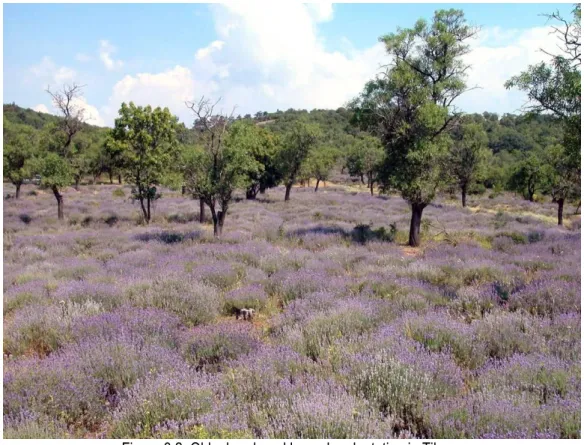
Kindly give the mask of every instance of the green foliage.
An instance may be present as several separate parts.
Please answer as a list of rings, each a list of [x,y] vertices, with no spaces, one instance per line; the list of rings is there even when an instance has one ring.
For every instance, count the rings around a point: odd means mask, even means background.
[[[166,183],[177,158],[176,128],[177,118],[166,109],[136,106],[132,101],[130,104],[123,103],[119,111],[119,116],[115,121],[115,125],[111,133],[112,142],[106,144],[121,152],[120,157],[124,158],[124,177],[133,184],[135,197],[140,201],[145,221],[149,222],[151,218],[150,202],[157,198],[156,186]]]
[[[480,124],[472,123],[463,123],[460,127],[453,132],[453,143],[451,147],[448,159],[448,170],[462,191],[463,195],[463,205],[465,205],[465,195],[474,182],[478,180],[483,176],[486,164],[491,153],[487,147],[488,139],[486,133]]]
[[[573,10],[573,18],[571,22],[562,18],[558,13],[548,15],[548,19],[559,22],[560,28],[554,27],[554,31],[558,36],[561,43],[558,47],[563,51],[558,55],[552,56],[549,63],[542,62],[538,64],[529,66],[527,70],[507,81],[505,85],[508,88],[517,88],[527,93],[530,102],[526,107],[527,111],[534,114],[539,114],[543,112],[550,112],[562,121],[564,128],[563,144],[566,150],[566,159],[572,167],[580,173],[581,129],[581,7],[578,3]]]
[[[322,132],[319,126],[315,124],[308,123],[304,121],[295,121],[285,135],[282,149],[279,153],[278,161],[279,169],[283,179],[286,184],[293,184],[301,170],[302,167],[308,157],[311,150],[322,136]]]
[[[31,161],[38,150],[38,134],[32,127],[25,125],[12,123],[4,117],[3,140],[3,170],[4,174],[12,183],[18,187],[24,180],[31,177],[32,169]]]
[[[384,152],[380,139],[362,132],[355,140],[355,144],[349,148],[346,159],[346,166],[348,171],[351,176],[361,177],[366,176],[368,180],[368,185],[371,187],[376,180],[382,165],[384,156]]]
[[[248,187],[248,197],[255,197],[258,191],[276,186],[279,181],[279,174],[276,164],[276,157],[279,147],[279,138],[266,128],[260,127],[254,124],[250,121],[240,121],[233,124],[229,131],[226,142],[233,150],[237,149],[240,152],[246,152],[253,160],[248,166],[246,173],[248,177],[245,185]]]
[[[308,175],[317,179],[317,181],[326,181],[329,177],[331,171],[337,161],[339,156],[339,152],[336,148],[329,146],[323,146],[319,147],[316,147],[310,152],[306,161],[307,171]]]
[[[384,116],[382,134],[387,156],[381,177],[385,188],[396,188],[408,202],[423,205],[431,202],[437,189],[443,181],[443,164],[450,142],[446,130],[455,120],[449,112],[449,104],[465,91],[464,74],[466,69],[460,58],[470,50],[464,42],[474,35],[474,30],[466,24],[461,10],[441,10],[436,12],[431,25],[420,19],[412,29],[402,29],[381,38],[395,65],[388,73],[382,85],[384,100],[379,110]],[[418,46],[414,47],[414,41],[419,41]]]
[[[49,152],[35,162],[34,170],[39,172],[41,176],[41,186],[49,188],[55,188],[59,189],[70,185],[73,181],[73,171],[70,162],[66,159],[53,152]]]
[[[534,195],[538,189],[540,189],[546,178],[547,171],[545,167],[544,161],[542,156],[535,153],[531,153],[524,157],[520,162],[515,165],[515,168],[509,180],[509,188],[523,195],[525,199],[534,200]]]

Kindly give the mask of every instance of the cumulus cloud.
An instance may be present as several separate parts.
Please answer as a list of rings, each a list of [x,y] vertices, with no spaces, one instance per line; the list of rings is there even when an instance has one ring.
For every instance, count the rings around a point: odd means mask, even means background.
[[[340,106],[360,91],[366,81],[375,75],[381,64],[386,62],[382,44],[376,44],[366,50],[341,52],[326,50],[317,30],[317,23],[332,19],[333,11],[331,4],[313,4],[305,5],[297,3],[247,5],[231,4],[212,6],[215,28],[220,40],[196,51],[193,73],[202,86],[209,85],[217,86],[218,92],[232,105],[238,104],[242,113],[281,108],[334,108]]]
[[[51,84],[61,84],[73,81],[77,75],[76,71],[68,67],[62,66],[58,67],[50,57],[46,56],[37,64],[33,66],[29,69],[29,73],[42,82],[42,86],[46,87],[47,83]]]
[[[99,57],[101,61],[102,61],[107,70],[114,70],[119,68],[123,66],[123,62],[120,60],[114,60],[111,55],[116,52],[116,48],[107,40],[100,40]]]
[[[134,75],[127,75],[115,84],[113,91],[106,106],[102,110],[108,124],[112,124],[122,102],[128,102],[132,101],[137,105],[146,105],[167,107],[182,119],[188,122],[192,120],[185,105],[185,101],[193,97],[195,83],[191,69],[178,65],[171,69],[157,74],[147,73],[141,73]]]
[[[456,105],[466,112],[480,112],[487,111],[500,113],[511,112],[518,112],[526,100],[525,94],[516,90],[506,90],[504,85],[507,80],[523,71],[529,66],[550,58],[541,49],[552,53],[556,51],[556,37],[550,34],[551,27],[538,27],[525,30],[510,29],[506,30],[496,27],[485,29],[479,33],[478,37],[472,45],[472,50],[465,58],[465,62],[471,66],[467,81],[469,87],[477,86],[481,89],[472,90],[466,93],[457,101]]]
[[[374,42],[367,49],[355,48],[347,38],[342,41],[343,51],[331,51],[326,48],[318,31],[319,23],[334,18],[332,5],[309,5],[294,3],[251,5],[247,4],[229,3],[210,5],[217,36],[205,46],[193,49],[192,65],[175,67],[161,72],[128,75],[116,83],[108,103],[102,110],[105,121],[112,124],[121,102],[132,100],[140,105],[167,106],[186,123],[192,122],[192,116],[183,104],[185,100],[206,96],[214,98],[223,97],[222,105],[226,111],[238,105],[237,113],[254,113],[258,110],[332,108],[342,106],[361,91],[366,81],[374,77],[389,60],[382,43]],[[549,28],[541,27],[526,30],[494,28],[483,29],[472,44],[472,52],[466,56],[466,62],[472,65],[467,81],[468,85],[482,87],[464,94],[455,104],[465,112],[495,111],[500,113],[517,111],[526,99],[522,92],[505,90],[504,82],[528,66],[546,58],[539,48],[554,48],[556,38],[549,34]]]
[[[31,108],[35,111],[45,113],[49,113],[49,110],[46,105],[42,104],[39,104]]]

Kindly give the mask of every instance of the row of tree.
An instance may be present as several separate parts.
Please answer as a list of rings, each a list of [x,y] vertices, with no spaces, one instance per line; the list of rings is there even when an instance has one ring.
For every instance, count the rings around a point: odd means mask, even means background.
[[[536,191],[549,193],[558,205],[558,224],[562,224],[564,201],[579,197],[580,159],[580,64],[579,41],[580,7],[574,8],[574,20],[569,23],[557,15],[550,16],[566,26],[557,30],[566,46],[563,55],[553,56],[550,64],[543,63],[510,80],[506,86],[526,90],[533,104],[526,116],[462,115],[452,103],[467,90],[462,57],[470,51],[467,42],[477,31],[466,23],[462,10],[437,11],[432,22],[418,21],[414,27],[381,37],[393,62],[385,72],[366,84],[364,92],[342,109],[331,110],[260,112],[242,118],[215,112],[217,103],[204,98],[184,104],[193,112],[193,128],[188,128],[166,109],[122,104],[113,129],[101,129],[84,124],[84,111],[79,105],[80,86],[66,86],[59,92],[48,91],[62,118],[25,111],[14,106],[4,106],[4,173],[15,185],[17,198],[23,180],[39,173],[43,186],[52,190],[57,202],[59,220],[64,218],[62,188],[71,185],[78,186],[83,177],[105,173],[131,184],[146,223],[152,219],[152,202],[160,198],[160,185],[178,188],[199,201],[201,222],[206,208],[210,210],[216,236],[220,236],[235,190],[244,189],[248,200],[281,183],[285,186],[285,201],[289,200],[293,183],[316,179],[315,192],[336,166],[367,183],[372,195],[376,183],[381,192],[399,191],[412,207],[409,244],[417,247],[422,213],[440,189],[458,187],[465,207],[467,194],[478,186],[513,189],[532,200]]]

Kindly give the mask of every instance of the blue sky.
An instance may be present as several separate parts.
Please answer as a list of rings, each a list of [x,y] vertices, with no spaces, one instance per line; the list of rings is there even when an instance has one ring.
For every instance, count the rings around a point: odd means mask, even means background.
[[[308,6],[296,4],[274,6],[182,4],[4,4],[4,102],[15,102],[21,106],[53,111],[45,89],[48,84],[55,88],[66,82],[75,81],[85,85],[85,105],[94,124],[111,125],[121,102],[132,100],[141,104],[166,105],[183,120],[191,122],[183,101],[204,95],[222,96],[225,107],[237,106],[240,113],[291,108],[326,108],[339,106],[359,92],[364,82],[375,74],[386,60],[378,37],[401,27],[411,26],[420,17],[430,19],[436,9],[453,7],[463,9],[469,23],[483,27],[468,61],[474,68],[468,84],[482,86],[457,104],[466,111],[516,112],[525,99],[521,94],[504,90],[502,82],[528,65],[544,58],[537,49],[555,44],[540,14],[557,10],[569,17],[572,4],[343,4]]]

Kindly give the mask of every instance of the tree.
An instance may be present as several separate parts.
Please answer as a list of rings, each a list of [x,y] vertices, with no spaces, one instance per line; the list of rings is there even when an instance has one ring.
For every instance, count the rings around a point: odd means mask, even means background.
[[[574,169],[579,173],[573,176],[579,183],[581,144],[581,7],[578,3],[573,10],[573,18],[571,22],[561,17],[558,12],[548,15],[548,19],[560,24],[553,27],[555,33],[561,43],[559,55],[552,55],[549,63],[542,62],[536,65],[529,66],[525,72],[513,77],[505,83],[506,88],[517,88],[526,92],[529,100],[524,109],[532,114],[550,112],[562,121],[564,128],[564,141],[565,153]]]
[[[230,143],[235,144],[239,144],[241,149],[247,151],[255,160],[258,169],[249,170],[249,183],[246,190],[246,199],[255,199],[259,191],[264,193],[266,189],[276,186],[279,180],[279,176],[276,163],[276,157],[279,146],[278,137],[268,130],[258,126],[249,121],[238,121],[230,127],[228,135]]]
[[[356,142],[349,151],[346,162],[347,169],[350,175],[360,177],[363,183],[363,177],[367,176],[367,185],[372,196],[373,194],[373,187],[377,179],[384,157],[384,152],[383,147],[379,138],[365,134],[361,134],[356,140]]]
[[[558,213],[557,215],[558,225],[563,225],[563,211],[565,201],[574,198],[578,199],[580,195],[580,183],[576,169],[574,169],[569,154],[563,145],[557,144],[547,148],[545,154],[545,161],[548,168],[548,190],[552,197],[553,202],[558,203]]]
[[[84,108],[80,106],[81,86],[75,84],[66,85],[60,90],[53,92],[47,87],[47,91],[51,97],[54,105],[62,114],[62,118],[54,124],[50,124],[46,130],[46,137],[42,138],[46,147],[45,155],[37,165],[42,178],[41,184],[51,189],[57,202],[58,216],[59,221],[64,219],[64,200],[61,190],[72,183],[74,178],[71,165],[75,151],[72,146],[73,138],[81,131],[84,119]]]
[[[328,180],[328,178],[332,169],[335,165],[339,156],[339,151],[333,147],[329,146],[323,146],[319,147],[315,147],[309,154],[306,163],[309,177],[314,177],[316,180],[315,192],[317,193],[320,182]]]
[[[491,153],[488,147],[488,140],[486,132],[483,129],[482,125],[474,123],[464,123],[454,132],[454,138],[448,158],[448,169],[451,175],[453,176],[461,190],[462,200],[462,206],[466,208],[466,197],[469,186],[483,175],[488,158]]]
[[[545,169],[546,165],[542,153],[537,153],[533,152],[524,156],[524,158],[516,164],[515,168],[510,178],[509,188],[522,194],[525,199],[533,202],[536,191],[542,187],[546,179],[547,170]]]
[[[58,191],[72,184],[73,178],[73,172],[70,163],[54,152],[48,152],[40,161],[38,165],[35,169],[41,175],[41,186],[50,188],[53,192],[57,201],[58,213],[58,220],[64,220],[64,202],[63,195]]]
[[[15,198],[18,199],[20,195],[20,189],[23,181],[31,176],[31,161],[38,149],[38,133],[32,126],[24,125],[14,124],[4,118],[3,125],[3,140],[4,144],[3,155],[3,168],[4,174],[16,188]]]
[[[319,126],[315,124],[311,124],[301,121],[296,121],[291,126],[284,136],[284,141],[282,149],[279,154],[278,165],[286,188],[285,197],[285,201],[290,200],[290,191],[300,172],[311,150],[316,144],[322,134]]]
[[[187,191],[195,198],[207,205],[211,211],[215,237],[220,237],[224,226],[224,222],[235,190],[240,187],[244,188],[250,185],[250,177],[258,173],[260,169],[259,164],[248,150],[250,146],[246,131],[238,126],[232,134],[228,133],[229,124],[231,120],[230,116],[215,113],[215,108],[219,101],[213,103],[204,97],[198,102],[187,102],[187,106],[191,109],[196,116],[201,133],[201,140],[203,145],[190,147],[185,153],[184,166],[184,177]]]
[[[396,32],[380,38],[392,60],[392,65],[380,78],[367,84],[364,93],[351,105],[368,117],[361,122],[370,123],[365,127],[380,135],[386,152],[385,162],[379,174],[383,190],[396,189],[411,206],[412,214],[410,226],[409,246],[420,245],[420,228],[423,209],[433,200],[437,190],[444,182],[444,164],[450,143],[448,132],[461,115],[452,106],[453,101],[466,91],[465,74],[469,67],[462,62],[461,58],[470,51],[466,41],[475,35],[476,30],[467,25],[462,10],[437,10],[431,24],[421,19],[410,29],[400,29]]]
[[[160,198],[156,186],[167,183],[172,167],[176,164],[177,156],[176,127],[178,119],[166,108],[162,109],[158,107],[153,110],[151,106],[141,107],[130,101],[129,105],[122,103],[119,113],[110,136],[124,153],[120,156],[125,159],[123,173],[124,177],[133,184],[133,195],[135,199],[139,200],[145,223],[149,223],[151,219],[151,203]]]

